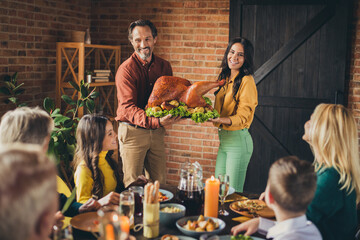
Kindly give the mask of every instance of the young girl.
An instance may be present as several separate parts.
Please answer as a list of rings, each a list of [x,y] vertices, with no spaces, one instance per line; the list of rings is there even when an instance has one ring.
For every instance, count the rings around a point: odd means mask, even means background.
[[[324,239],[330,240],[333,239],[354,239],[357,226],[357,219],[356,204],[360,199],[360,169],[358,145],[358,135],[357,126],[354,118],[350,111],[341,105],[327,104],[320,104],[316,108],[309,121],[305,122],[303,139],[308,142],[314,154],[315,158],[314,162],[317,175],[317,187],[314,198],[308,208],[306,215],[319,229]]]
[[[248,130],[253,120],[255,109],[258,103],[257,91],[254,79],[251,74],[253,74],[253,46],[249,40],[242,38],[236,38],[229,42],[221,64],[221,72],[218,77],[218,80],[226,79],[226,84],[215,92],[215,108],[219,113],[221,117],[211,120],[215,126],[219,128],[219,137],[220,143],[216,163],[215,176],[222,174],[226,174],[230,176],[230,186],[234,187],[236,191],[242,192],[248,164],[250,160],[253,150],[253,144],[251,136]]]
[[[76,188],[77,202],[84,203],[94,195],[99,198],[99,202],[102,206],[112,204],[119,204],[119,192],[124,191],[124,186],[121,180],[117,162],[111,158],[113,150],[117,149],[117,135],[114,131],[111,123],[107,117],[98,115],[84,115],[78,125],[76,134],[77,142],[77,146],[74,158],[75,174],[74,180]]]

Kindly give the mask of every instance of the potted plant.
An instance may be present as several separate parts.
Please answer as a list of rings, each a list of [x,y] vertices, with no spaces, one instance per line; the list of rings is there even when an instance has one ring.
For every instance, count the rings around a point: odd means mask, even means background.
[[[61,113],[59,108],[56,108],[54,100],[48,97],[44,99],[43,104],[44,108],[54,120],[54,129],[51,135],[48,152],[50,155],[54,155],[57,161],[57,166],[59,171],[59,175],[66,183],[71,190],[72,188],[72,180],[73,172],[71,166],[70,166],[73,159],[76,144],[76,140],[75,136],[77,125],[80,120],[77,115],[79,108],[85,107],[86,113],[94,113],[96,106],[94,100],[99,96],[99,92],[95,92],[95,88],[90,89],[90,83],[84,83],[84,80],[81,80],[79,86],[76,82],[68,81],[81,95],[78,99],[73,100],[70,96],[62,95],[61,97],[64,102],[71,106],[67,112]],[[17,79],[17,72],[11,76],[7,75],[1,79],[0,94],[7,96],[6,103],[9,104],[13,104],[15,108],[27,105],[24,103],[20,103],[18,99],[19,96],[24,93],[25,89],[21,87],[25,84],[23,83],[18,84]]]

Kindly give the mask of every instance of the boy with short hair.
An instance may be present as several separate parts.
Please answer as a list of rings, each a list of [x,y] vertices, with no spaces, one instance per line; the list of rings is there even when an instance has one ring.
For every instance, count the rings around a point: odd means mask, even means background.
[[[308,221],[305,214],[308,206],[312,200],[314,196],[316,188],[316,174],[312,165],[308,162],[301,160],[294,156],[288,156],[280,159],[273,163],[269,171],[269,176],[265,193],[265,200],[268,206],[274,210],[277,222],[259,217],[238,225],[232,228],[231,232],[235,235],[242,231],[246,231],[245,235],[250,235],[257,231],[260,233],[265,234],[267,238],[273,238],[274,240],[293,239],[299,240],[304,239],[310,239],[315,240],[322,239],[320,232],[312,222]]]

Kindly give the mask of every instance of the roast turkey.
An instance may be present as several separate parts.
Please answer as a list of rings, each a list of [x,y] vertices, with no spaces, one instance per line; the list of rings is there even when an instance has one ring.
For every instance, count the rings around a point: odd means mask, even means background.
[[[183,78],[171,76],[162,76],[155,82],[153,90],[149,98],[147,107],[155,107],[160,106],[164,109],[170,110],[175,106],[169,103],[174,100],[185,103],[189,108],[202,107],[213,109],[204,99],[203,96],[205,94],[210,90],[217,87],[225,85],[225,80],[217,81],[201,81],[191,84],[191,82]]]

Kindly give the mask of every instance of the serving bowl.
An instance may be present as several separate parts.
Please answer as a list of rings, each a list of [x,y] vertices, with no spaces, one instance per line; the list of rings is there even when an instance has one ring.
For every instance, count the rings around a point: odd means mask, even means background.
[[[210,218],[215,222],[217,222],[219,225],[220,226],[216,229],[212,231],[206,231],[198,232],[194,230],[189,230],[183,227],[187,222],[188,220],[193,221],[194,221],[198,220],[199,216],[192,216],[188,217],[184,217],[178,220],[177,219],[176,225],[179,230],[184,234],[193,237],[198,238],[203,234],[207,234],[212,235],[220,233],[225,227],[226,225],[224,221],[218,218],[210,217],[204,217],[206,221],[207,220]]]
[[[165,203],[160,205],[160,221],[160,225],[167,226],[173,225],[179,219],[185,216],[186,207],[180,204],[172,203]],[[180,209],[180,212],[173,213],[165,212],[161,211],[164,207],[165,208],[168,207],[170,208],[173,207]]]

